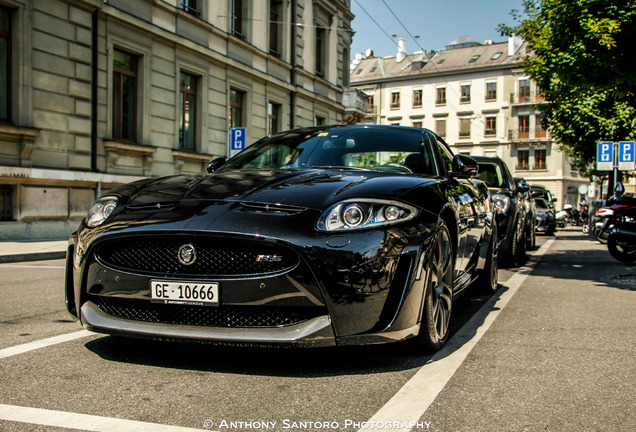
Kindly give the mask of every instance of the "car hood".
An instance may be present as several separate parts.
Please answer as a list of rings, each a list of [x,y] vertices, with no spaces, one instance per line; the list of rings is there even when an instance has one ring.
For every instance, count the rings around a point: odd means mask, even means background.
[[[437,181],[423,177],[397,174],[365,169],[308,169],[304,170],[254,170],[225,172],[199,176],[190,176],[182,175],[143,180],[119,187],[109,193],[121,196],[123,205],[131,207],[138,207],[193,201],[227,202],[231,201],[248,202],[293,206],[314,209],[323,209],[334,202],[350,198],[371,197],[381,199],[394,199],[415,186]]]

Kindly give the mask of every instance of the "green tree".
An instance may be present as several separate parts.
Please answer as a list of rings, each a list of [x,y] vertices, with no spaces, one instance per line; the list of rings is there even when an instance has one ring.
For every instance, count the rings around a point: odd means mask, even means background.
[[[596,143],[601,140],[617,141],[636,138],[636,57],[633,53],[636,39],[636,2],[632,0],[524,0],[524,13],[512,11],[518,25],[511,27],[500,25],[499,30],[504,34],[522,36],[527,42],[530,54],[525,59],[523,67],[544,93],[547,103],[542,106],[545,119],[552,135],[566,153],[572,158],[574,166],[589,175],[595,161]]]

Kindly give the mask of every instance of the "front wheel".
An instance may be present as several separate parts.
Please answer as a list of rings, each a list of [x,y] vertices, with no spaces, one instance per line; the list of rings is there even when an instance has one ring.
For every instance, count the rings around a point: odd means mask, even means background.
[[[624,244],[624,242],[618,241],[616,234],[613,234],[608,237],[607,244],[608,250],[612,257],[621,262],[626,263],[631,263],[636,261],[636,247]]]
[[[442,347],[449,337],[449,327],[453,301],[454,256],[449,231],[445,224],[441,223],[438,227],[435,239],[431,248],[427,268],[424,305],[421,327],[417,338],[426,348],[437,350]]]

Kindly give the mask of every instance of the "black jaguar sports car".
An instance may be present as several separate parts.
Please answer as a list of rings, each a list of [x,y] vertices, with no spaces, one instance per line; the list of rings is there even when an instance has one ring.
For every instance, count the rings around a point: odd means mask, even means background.
[[[91,331],[128,336],[232,344],[320,346],[377,343],[414,338],[423,345],[437,350],[447,339],[454,298],[476,281],[489,293],[497,288],[497,251],[493,207],[486,184],[471,178],[478,170],[476,162],[467,156],[454,155],[443,140],[426,129],[386,126],[357,125],[296,129],[265,137],[230,159],[216,159],[208,165],[209,174],[149,178],[111,189],[98,199],[69,242],[65,293],[68,311]]]

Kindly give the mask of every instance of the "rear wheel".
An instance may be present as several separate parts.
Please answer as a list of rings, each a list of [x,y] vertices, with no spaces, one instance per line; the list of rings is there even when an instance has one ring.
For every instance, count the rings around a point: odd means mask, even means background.
[[[498,290],[498,262],[497,233],[495,228],[492,233],[484,270],[482,270],[477,283],[480,290],[485,294],[492,294]]]
[[[609,253],[617,260],[621,262],[627,263],[631,263],[636,261],[636,247],[617,241],[617,237],[615,234],[611,234],[608,238],[607,243]]]
[[[510,248],[508,260],[512,268],[513,267],[518,267],[523,264],[526,258],[526,244],[524,236],[523,231],[516,227],[514,236]]]
[[[534,250],[536,246],[535,222],[531,222],[531,228],[526,234],[526,249],[529,250]]]
[[[437,350],[447,341],[449,334],[449,326],[453,302],[454,254],[449,232],[445,224],[441,223],[438,227],[436,236],[430,251],[430,257],[427,264],[427,272],[425,289],[424,310],[418,340],[421,344],[430,349]]]

